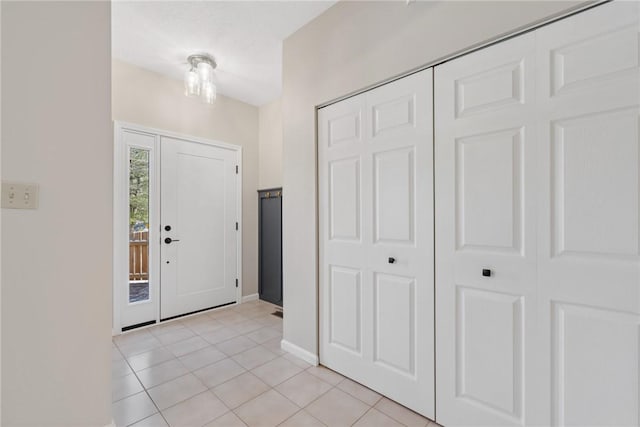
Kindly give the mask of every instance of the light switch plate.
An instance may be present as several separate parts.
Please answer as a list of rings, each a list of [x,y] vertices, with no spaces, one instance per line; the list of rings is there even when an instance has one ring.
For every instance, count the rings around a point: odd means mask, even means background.
[[[38,205],[38,184],[28,183],[2,182],[1,197],[1,208],[18,209],[37,209]]]

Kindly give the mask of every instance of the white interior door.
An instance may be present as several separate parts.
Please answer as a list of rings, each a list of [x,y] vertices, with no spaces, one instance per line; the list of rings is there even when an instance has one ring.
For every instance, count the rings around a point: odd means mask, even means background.
[[[434,418],[434,357],[433,288],[432,71],[426,70],[322,109],[318,116],[320,220],[320,359],[321,363],[429,417]]]
[[[640,426],[639,390],[640,308],[639,196],[640,162],[639,132],[640,120],[640,58],[639,3],[622,1],[603,5],[541,29],[537,33],[537,68],[536,81],[539,110],[540,151],[541,155],[538,241],[540,313],[544,359],[551,415],[544,423],[561,426]]]
[[[238,151],[190,141],[161,136],[161,320],[229,303],[236,302],[237,270],[237,232],[238,211],[236,166],[238,162]]]
[[[535,70],[535,35],[527,34],[438,66],[435,70],[436,253],[436,323],[437,412],[438,422],[444,425],[517,425],[536,420],[537,376],[540,372],[535,359],[524,355],[535,351],[537,305],[536,286],[536,200],[535,170],[538,143],[535,126],[535,95],[533,74]]]

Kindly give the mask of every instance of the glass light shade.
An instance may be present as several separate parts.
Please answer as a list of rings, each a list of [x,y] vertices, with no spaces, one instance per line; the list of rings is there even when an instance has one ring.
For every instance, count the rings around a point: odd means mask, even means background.
[[[202,100],[206,103],[213,104],[216,99],[217,95],[217,89],[215,85],[212,81],[207,81],[202,83]]]
[[[208,63],[204,62],[200,62],[197,66],[197,70],[200,81],[201,86],[202,85],[207,82],[212,82],[213,80],[213,67]]]
[[[185,88],[185,95],[190,96],[200,96],[200,83],[198,75],[195,70],[191,69],[186,72],[184,80]]]

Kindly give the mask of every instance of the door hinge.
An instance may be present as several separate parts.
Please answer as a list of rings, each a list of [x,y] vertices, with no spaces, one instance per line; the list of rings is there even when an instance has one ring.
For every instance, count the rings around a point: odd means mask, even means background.
[[[235,224],[235,229],[238,230],[239,230],[239,224],[237,221]]]
[[[237,289],[239,285],[239,282],[237,278],[235,279],[236,287]]]
[[[235,166],[236,172],[237,175],[239,172],[239,166],[237,165]]]

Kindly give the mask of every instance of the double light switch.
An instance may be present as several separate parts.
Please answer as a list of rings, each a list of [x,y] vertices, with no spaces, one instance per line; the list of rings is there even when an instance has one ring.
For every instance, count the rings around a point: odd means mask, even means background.
[[[18,209],[36,209],[38,206],[38,184],[26,183],[2,182],[1,201],[1,208]]]

